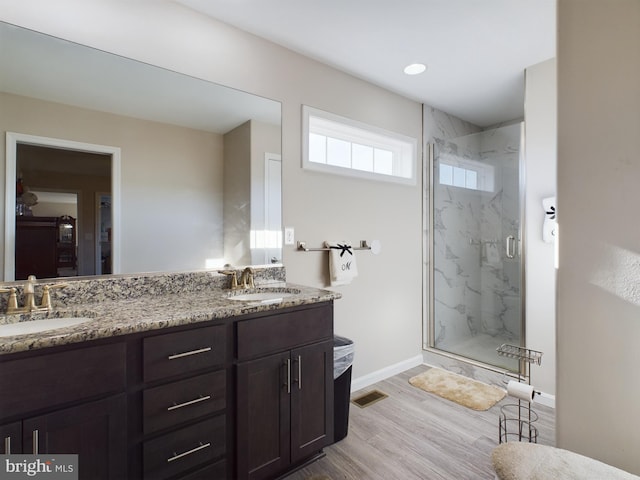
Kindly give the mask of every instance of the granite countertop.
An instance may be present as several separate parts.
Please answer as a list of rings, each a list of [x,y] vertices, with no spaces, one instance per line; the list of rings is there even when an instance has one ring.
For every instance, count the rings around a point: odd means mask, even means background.
[[[231,300],[230,295],[246,293],[243,291],[218,288],[214,285],[209,288],[201,288],[190,291],[165,292],[161,294],[135,295],[131,298],[100,299],[99,301],[87,301],[75,305],[67,298],[65,302],[54,302],[53,311],[19,315],[0,315],[0,325],[20,321],[66,317],[92,317],[89,321],[78,325],[23,335],[0,337],[0,355],[32,350],[172,327],[266,311],[276,311],[284,308],[333,300],[342,297],[337,292],[281,282],[270,282],[247,292],[265,290],[292,293],[276,303],[262,303],[258,301]]]

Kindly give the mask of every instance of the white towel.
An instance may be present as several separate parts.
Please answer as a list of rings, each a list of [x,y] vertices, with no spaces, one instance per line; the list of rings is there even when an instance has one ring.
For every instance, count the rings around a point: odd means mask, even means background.
[[[331,286],[344,285],[348,284],[358,275],[355,254],[350,243],[345,241],[335,242],[325,241],[325,246],[330,248],[329,255],[329,264],[330,282]]]

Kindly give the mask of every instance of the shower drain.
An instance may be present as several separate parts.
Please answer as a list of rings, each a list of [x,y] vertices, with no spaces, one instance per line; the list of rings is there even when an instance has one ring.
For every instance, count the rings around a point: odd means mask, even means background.
[[[352,403],[357,404],[360,408],[364,408],[373,404],[383,399],[388,397],[388,395],[378,390],[375,390],[368,393],[362,395],[353,399],[352,398]]]

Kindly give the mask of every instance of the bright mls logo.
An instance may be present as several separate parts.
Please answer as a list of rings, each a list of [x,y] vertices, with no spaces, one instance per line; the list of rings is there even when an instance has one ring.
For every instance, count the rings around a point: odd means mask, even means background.
[[[0,455],[0,480],[39,478],[45,478],[49,480],[78,480],[78,455],[55,455],[51,456],[41,455]]]

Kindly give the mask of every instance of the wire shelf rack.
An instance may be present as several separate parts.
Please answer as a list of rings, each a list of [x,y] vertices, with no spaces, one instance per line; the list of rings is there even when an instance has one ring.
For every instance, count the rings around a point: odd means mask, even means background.
[[[502,344],[497,350],[498,355],[525,361],[529,363],[534,363],[537,365],[541,365],[541,362],[543,353],[539,351],[534,350],[508,344]]]
[[[538,434],[538,430],[534,424],[538,419],[537,413],[531,409],[531,403],[518,399],[518,404],[507,404],[502,406],[499,418],[499,443],[503,443],[510,440],[527,441],[537,444]],[[496,349],[498,355],[519,360],[518,377],[519,382],[531,384],[530,366],[534,364],[539,366],[541,363],[543,352],[509,344],[503,344]]]

